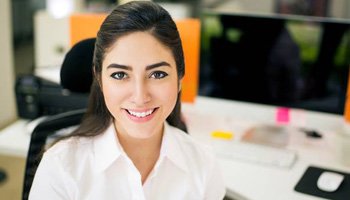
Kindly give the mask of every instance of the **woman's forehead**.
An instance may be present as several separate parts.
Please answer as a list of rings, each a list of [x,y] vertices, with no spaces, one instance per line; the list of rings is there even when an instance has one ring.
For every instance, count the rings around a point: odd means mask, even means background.
[[[117,39],[108,51],[106,52],[104,62],[105,63],[117,62],[119,64],[130,64],[138,62],[143,62],[146,64],[151,64],[163,61],[171,63],[173,65],[175,64],[175,60],[170,48],[161,43],[158,39],[148,32],[138,32],[130,33],[121,37]]]

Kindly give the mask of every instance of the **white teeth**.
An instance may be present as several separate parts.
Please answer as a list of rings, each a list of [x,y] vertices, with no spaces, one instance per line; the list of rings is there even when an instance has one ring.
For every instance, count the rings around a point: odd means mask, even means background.
[[[141,118],[145,117],[153,113],[154,109],[149,110],[144,112],[136,112],[128,110],[129,113],[134,116]]]

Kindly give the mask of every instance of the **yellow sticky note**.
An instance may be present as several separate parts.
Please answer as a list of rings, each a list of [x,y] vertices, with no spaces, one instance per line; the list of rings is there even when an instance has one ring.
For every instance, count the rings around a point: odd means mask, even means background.
[[[213,131],[211,134],[212,137],[215,138],[225,139],[229,140],[233,138],[233,133],[228,131]]]

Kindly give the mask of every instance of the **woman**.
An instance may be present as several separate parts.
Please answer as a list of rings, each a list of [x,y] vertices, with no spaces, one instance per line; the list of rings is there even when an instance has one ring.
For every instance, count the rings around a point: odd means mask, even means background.
[[[155,3],[149,2],[135,1],[116,7],[103,23],[98,33],[96,40],[93,64],[94,79],[87,114],[79,128],[69,137],[57,143],[45,153],[36,173],[30,194],[30,199],[166,199],[222,199],[225,191],[213,154],[179,129],[184,127],[180,119],[180,102],[181,80],[184,75],[184,61],[181,41],[175,24],[167,12]]]

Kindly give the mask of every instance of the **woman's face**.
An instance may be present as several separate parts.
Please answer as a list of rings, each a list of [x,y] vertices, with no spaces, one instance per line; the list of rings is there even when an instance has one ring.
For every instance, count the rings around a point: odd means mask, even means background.
[[[118,134],[123,135],[130,136],[134,138],[145,139],[157,134],[161,134],[164,122],[173,109],[176,103],[178,92],[178,80],[175,60],[170,49],[162,44],[153,36],[147,32],[134,32],[121,37],[113,45],[106,53],[102,66],[101,80],[102,82],[102,89],[107,108],[114,117],[114,121]]]

